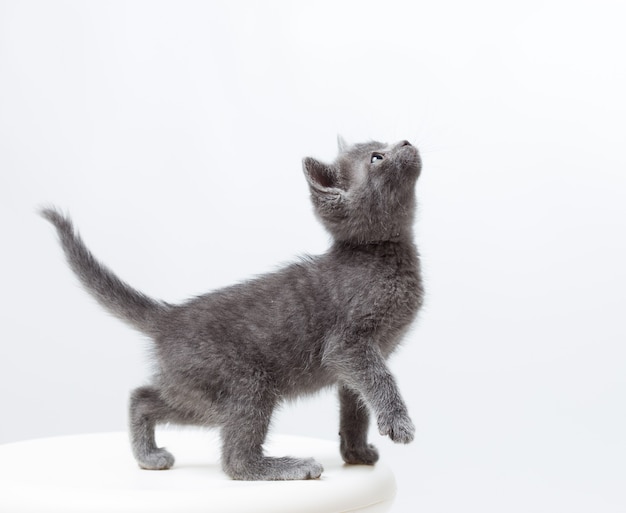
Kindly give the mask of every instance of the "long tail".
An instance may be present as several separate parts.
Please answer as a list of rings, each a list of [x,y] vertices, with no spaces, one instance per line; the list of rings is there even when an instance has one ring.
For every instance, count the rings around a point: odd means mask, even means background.
[[[102,264],[98,262],[85,245],[79,235],[75,231],[72,223],[69,218],[52,208],[41,209],[41,215],[53,224],[56,228],[69,265],[85,287],[98,301],[101,305],[117,317],[143,332],[150,335],[155,334],[157,321],[168,308],[166,303],[154,300],[129,286],[121,280]]]

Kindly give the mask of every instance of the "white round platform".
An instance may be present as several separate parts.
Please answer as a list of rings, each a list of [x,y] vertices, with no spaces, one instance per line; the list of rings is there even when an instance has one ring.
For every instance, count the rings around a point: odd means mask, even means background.
[[[108,433],[50,438],[0,445],[0,512],[5,513],[75,513],[112,512],[241,513],[327,513],[358,512],[379,513],[390,509],[395,493],[395,480],[389,468],[379,463],[374,467],[344,465],[339,455],[338,443],[309,438],[272,435],[266,445],[266,454],[276,456],[315,457],[324,467],[324,472],[319,480],[276,482],[244,482],[231,480],[222,472],[219,463],[219,439],[214,433],[194,430],[158,431],[157,443],[168,448],[177,460],[172,469],[164,471],[141,470],[132,457],[126,433]]]

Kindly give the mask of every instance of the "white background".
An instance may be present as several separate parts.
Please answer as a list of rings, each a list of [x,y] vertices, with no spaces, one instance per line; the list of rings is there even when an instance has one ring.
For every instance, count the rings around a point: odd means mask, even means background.
[[[34,214],[39,205],[54,204],[70,212],[92,251],[124,279],[154,297],[175,301],[273,269],[299,254],[324,252],[329,239],[313,217],[301,168],[301,157],[334,158],[337,133],[349,141],[410,139],[421,149],[425,168],[418,184],[419,212],[415,230],[423,259],[428,299],[415,328],[391,363],[419,431],[414,444],[397,447],[373,431],[372,437],[399,480],[395,512],[507,511],[622,512],[626,509],[626,269],[626,80],[624,14],[619,2],[590,1],[284,2],[223,1],[63,2],[0,1],[0,314],[0,442],[52,435],[125,429],[127,393],[150,375],[144,339],[100,310],[79,286],[64,263],[51,227]],[[336,439],[337,405],[333,392],[287,406],[276,416],[273,431]]]

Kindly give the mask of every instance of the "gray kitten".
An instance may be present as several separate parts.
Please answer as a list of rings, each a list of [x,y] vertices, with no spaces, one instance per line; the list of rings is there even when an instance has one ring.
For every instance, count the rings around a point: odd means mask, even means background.
[[[423,297],[418,254],[411,235],[415,206],[415,184],[422,166],[417,149],[406,140],[394,145],[372,142],[346,147],[340,141],[340,152],[335,162],[329,165],[307,157],[302,162],[316,214],[333,238],[332,247],[323,255],[303,259],[276,272],[203,295],[178,305],[155,300],[131,288],[95,259],[74,229],[70,220],[52,208],[41,212],[56,227],[69,264],[89,292],[108,310],[154,340],[156,371],[152,384],[134,389],[130,401],[130,435],[133,453],[142,469],[170,469],[175,457],[155,444],[155,425],[165,423],[221,427],[223,470],[235,480],[290,480],[318,478],[324,469],[316,460],[264,456],[263,446],[273,411],[282,401],[338,384],[340,400],[340,453],[347,464],[375,464],[379,453],[367,440],[370,410],[376,419],[380,433],[401,444],[413,441],[414,427],[386,361],[415,317]]]

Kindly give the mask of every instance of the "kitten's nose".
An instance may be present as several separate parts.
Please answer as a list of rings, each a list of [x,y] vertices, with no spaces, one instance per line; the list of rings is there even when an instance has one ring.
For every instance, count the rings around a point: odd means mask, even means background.
[[[402,140],[404,141],[399,142],[397,146],[399,147],[408,146],[412,146],[410,142],[406,140]]]

